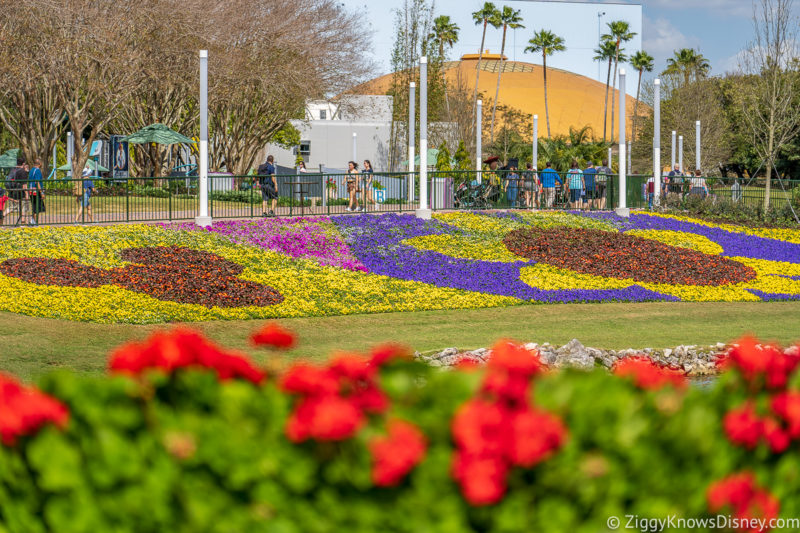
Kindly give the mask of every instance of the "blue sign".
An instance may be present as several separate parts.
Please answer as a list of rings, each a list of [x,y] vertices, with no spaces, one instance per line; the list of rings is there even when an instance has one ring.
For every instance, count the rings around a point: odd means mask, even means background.
[[[111,141],[112,147],[112,179],[127,179],[129,176],[129,147],[127,141],[121,141],[122,137],[113,136]]]

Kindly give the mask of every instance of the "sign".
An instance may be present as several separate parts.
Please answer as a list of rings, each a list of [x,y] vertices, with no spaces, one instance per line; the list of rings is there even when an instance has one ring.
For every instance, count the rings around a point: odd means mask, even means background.
[[[111,136],[111,146],[112,179],[129,179],[129,147],[127,141],[122,141],[123,136]]]

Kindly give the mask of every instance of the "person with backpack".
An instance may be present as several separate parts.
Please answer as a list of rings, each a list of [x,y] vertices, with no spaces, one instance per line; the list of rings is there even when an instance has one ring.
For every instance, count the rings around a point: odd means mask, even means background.
[[[562,181],[559,175],[552,167],[552,163],[548,161],[546,164],[546,168],[542,171],[541,178],[541,184],[545,206],[548,210],[554,207],[556,196],[556,181],[560,185],[562,185]]]
[[[24,156],[20,153],[17,157],[17,166],[13,169],[9,175],[9,181],[8,185],[9,195],[10,199],[18,206],[18,217],[14,225],[19,225],[23,218],[25,209],[25,202],[28,197],[27,188],[28,172],[26,169],[26,161]]]
[[[579,166],[577,160],[573,160],[571,167],[566,176],[566,184],[568,184],[569,192],[569,201],[571,209],[583,209],[582,194],[585,188],[585,183],[582,170],[578,168]]]
[[[30,171],[28,177],[28,190],[32,214],[29,225],[36,226],[38,223],[39,214],[45,212],[43,184],[43,175],[41,170],[42,162],[41,158],[36,158],[34,162],[34,166]]]
[[[276,171],[274,163],[274,156],[268,155],[266,162],[259,166],[257,170],[260,190],[262,195],[262,217],[275,216],[275,211],[277,207],[278,193],[278,187],[276,177]],[[268,203],[271,203],[271,208],[267,214]]]
[[[606,191],[608,184],[608,177],[612,175],[613,171],[608,166],[608,159],[603,159],[603,164],[597,167],[597,174],[595,174],[594,182],[597,192],[597,201],[599,205],[599,209],[606,209]]]

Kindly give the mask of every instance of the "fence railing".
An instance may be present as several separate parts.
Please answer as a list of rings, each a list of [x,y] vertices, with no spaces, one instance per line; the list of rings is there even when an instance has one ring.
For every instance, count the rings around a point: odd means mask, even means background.
[[[0,196],[5,225],[36,223],[48,225],[82,223],[143,222],[192,220],[199,211],[197,176],[174,177],[117,180],[93,179],[66,179],[5,183],[5,193]],[[271,188],[272,176],[209,175],[209,211],[212,218],[256,218],[264,215],[293,216],[336,215],[355,211],[372,213],[413,211],[419,207],[419,180],[416,173],[333,174],[302,173],[276,176],[277,191]],[[618,207],[618,176],[574,176],[563,173],[494,171],[429,171],[428,190],[429,207],[434,210],[543,209],[603,210]],[[676,206],[699,197],[706,197],[713,202],[726,202],[755,207],[762,205],[766,193],[763,181],[707,178],[704,189],[687,177],[673,180],[664,187],[661,201]],[[646,209],[654,198],[649,192],[654,182],[650,176],[627,176],[626,203],[632,209]],[[773,182],[771,193],[772,206],[779,208],[791,202],[800,205],[800,180]]]

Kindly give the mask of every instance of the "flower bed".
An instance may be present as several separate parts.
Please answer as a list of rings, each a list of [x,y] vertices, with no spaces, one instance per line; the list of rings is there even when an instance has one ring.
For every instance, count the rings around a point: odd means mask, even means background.
[[[395,214],[218,222],[203,231],[191,224],[19,229],[0,233],[0,305],[1,310],[48,317],[105,322],[151,323],[156,322],[341,315],[345,314],[492,307],[528,303],[682,301],[800,300],[800,231],[717,226],[698,220],[636,213],[627,220],[608,213],[509,213],[437,213],[431,221]],[[130,255],[135,249],[146,249],[148,257],[137,258]]]
[[[800,480],[796,474],[800,439],[800,394],[797,389],[800,348],[784,350],[743,338],[718,362],[725,372],[712,387],[690,387],[682,373],[637,356],[621,359],[609,372],[546,371],[536,353],[504,340],[495,345],[485,368],[464,364],[449,373],[410,360],[406,348],[380,345],[367,354],[338,354],[324,364],[295,363],[281,372],[271,372],[191,331],[178,329],[118,348],[110,357],[110,377],[90,377],[61,372],[44,377],[36,389],[0,375],[0,524],[10,533],[45,531],[377,531],[396,532],[429,531],[601,531],[612,517],[636,515],[650,524],[671,519],[699,521],[726,518],[731,529],[742,531],[796,530],[786,519],[798,517]],[[293,335],[274,324],[253,335],[252,341],[268,349],[292,346]]]

